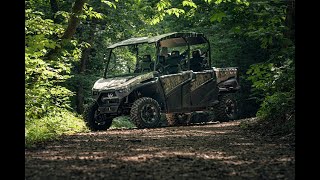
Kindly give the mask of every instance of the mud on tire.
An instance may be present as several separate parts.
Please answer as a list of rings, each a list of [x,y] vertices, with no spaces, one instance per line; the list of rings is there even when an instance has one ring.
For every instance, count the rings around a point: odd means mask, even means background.
[[[238,115],[238,110],[236,98],[234,93],[227,93],[225,94],[221,94],[219,97],[219,102],[213,109],[213,111],[217,120],[222,121],[226,121],[233,120],[237,119]]]
[[[133,104],[131,108],[130,115],[132,122],[139,128],[150,128],[159,127],[161,122],[160,117],[160,107],[157,101],[151,98],[147,97],[143,97],[138,99],[137,99]]]
[[[109,117],[105,114],[99,114],[98,109],[98,104],[95,102],[93,102],[85,109],[83,114],[85,123],[86,123],[86,126],[92,131],[106,130],[111,126],[113,117]]]

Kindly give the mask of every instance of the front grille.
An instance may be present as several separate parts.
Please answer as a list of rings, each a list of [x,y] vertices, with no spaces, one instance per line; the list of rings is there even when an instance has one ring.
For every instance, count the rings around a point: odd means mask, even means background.
[[[102,93],[99,99],[99,103],[100,102],[103,104],[118,104],[120,101],[115,92],[105,92],[103,93]]]
[[[119,99],[109,99],[111,100],[107,100],[107,103],[111,104],[114,103],[119,103]]]
[[[117,97],[116,93],[114,92],[105,92],[107,93],[103,93],[102,96],[104,97],[108,97],[108,99],[112,99]]]

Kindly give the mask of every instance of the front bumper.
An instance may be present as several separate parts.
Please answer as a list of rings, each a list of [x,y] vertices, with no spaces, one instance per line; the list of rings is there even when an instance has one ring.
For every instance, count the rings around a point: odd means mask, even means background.
[[[112,91],[96,92],[97,91],[93,92],[93,96],[96,100],[99,106],[98,110],[99,108],[100,113],[117,114],[119,113],[119,108],[122,101],[124,97],[119,96],[119,95],[116,91]]]
[[[100,112],[101,113],[116,114],[118,114],[119,105],[117,106],[112,106],[100,107],[98,108]]]

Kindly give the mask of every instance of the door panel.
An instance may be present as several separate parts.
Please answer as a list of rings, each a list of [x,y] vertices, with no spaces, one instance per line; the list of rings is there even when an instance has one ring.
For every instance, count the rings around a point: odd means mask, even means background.
[[[166,99],[168,111],[174,111],[179,110],[183,107],[191,106],[190,105],[191,103],[190,84],[192,77],[192,71],[183,71],[183,72],[175,74],[165,75],[161,76],[160,79],[162,86],[163,87]]]
[[[194,78],[191,82],[191,106],[194,107],[204,107],[208,106],[209,103],[212,102],[217,99],[218,95],[218,89],[216,85],[216,77],[213,70],[206,70],[208,71],[200,72],[194,72],[193,77],[194,75]]]
[[[182,108],[187,108],[191,106],[191,80],[187,82],[182,86]]]

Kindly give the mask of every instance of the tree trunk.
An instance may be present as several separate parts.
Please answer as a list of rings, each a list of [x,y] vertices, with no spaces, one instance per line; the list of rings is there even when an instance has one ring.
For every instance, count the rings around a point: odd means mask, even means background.
[[[70,18],[68,24],[68,26],[62,37],[62,39],[70,39],[75,33],[77,27],[80,21],[79,17],[77,16],[81,15],[84,4],[87,0],[76,0],[73,6]]]
[[[295,0],[288,0],[287,3],[287,4],[286,21],[286,23],[285,21],[287,28],[288,26],[288,29],[285,34],[285,36],[293,41],[294,44],[295,42]]]
[[[76,105],[77,109],[76,109],[79,114],[82,114],[84,109],[84,91],[83,84],[80,78],[79,86],[77,87],[76,98]],[[86,65],[88,61],[90,53],[92,48],[90,47],[88,48],[86,48],[83,52],[80,62],[79,72],[77,72],[81,75],[84,75],[86,70]],[[92,44],[91,42],[90,44]]]
[[[78,74],[83,75],[85,74],[86,68],[87,63],[89,59],[89,56],[91,52],[93,44],[94,38],[91,37],[94,37],[95,29],[95,25],[97,24],[92,24],[94,25],[90,27],[89,38],[89,40],[87,41],[91,46],[83,50],[81,59],[80,60],[80,65],[78,70]],[[84,92],[83,83],[79,81],[79,85],[76,94],[76,102],[77,112],[81,114],[83,113],[84,109]]]
[[[68,22],[68,25],[62,37],[61,38],[62,41],[60,43],[64,41],[64,40],[68,40],[72,38],[76,31],[76,29],[80,21],[79,16],[80,15],[81,15],[84,4],[87,0],[75,0],[75,2],[72,8],[71,15]],[[46,56],[47,59],[53,59],[56,54],[62,49],[57,46],[56,47],[56,48],[48,52]]]
[[[87,61],[88,61],[90,53],[92,49],[92,47],[87,47],[89,48],[84,49],[82,53],[82,58],[81,56],[80,64],[79,73],[81,74],[85,73]],[[93,41],[92,39],[94,38],[91,38],[88,43],[92,46],[93,45]],[[89,33],[93,35],[95,33]]]

